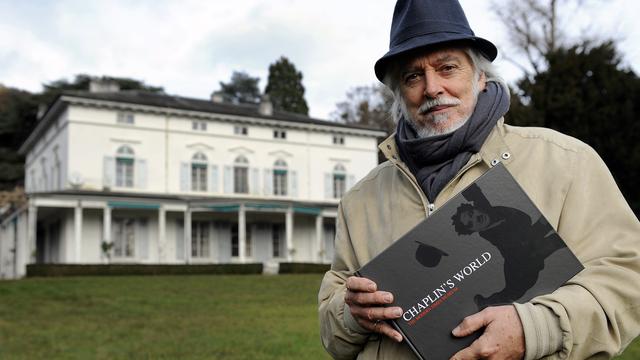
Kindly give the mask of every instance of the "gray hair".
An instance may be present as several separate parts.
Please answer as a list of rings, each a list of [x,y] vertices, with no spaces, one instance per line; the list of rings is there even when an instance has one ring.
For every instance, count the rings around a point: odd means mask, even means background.
[[[385,75],[383,83],[390,89],[393,94],[394,100],[391,106],[390,111],[392,118],[396,124],[405,112],[406,114],[406,105],[400,89],[402,67],[405,62],[401,59],[389,64]],[[459,48],[465,52],[470,59],[474,70],[474,74],[478,79],[483,72],[487,81],[494,81],[503,88],[509,94],[509,87],[503,79],[498,73],[494,64],[485,57],[474,47],[464,46]]]

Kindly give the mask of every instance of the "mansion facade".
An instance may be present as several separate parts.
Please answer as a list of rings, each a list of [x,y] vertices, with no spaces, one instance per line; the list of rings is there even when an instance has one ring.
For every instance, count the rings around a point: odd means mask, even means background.
[[[268,100],[256,105],[238,105],[137,91],[119,91],[114,84],[94,83],[91,91],[63,93],[42,115],[36,128],[19,150],[25,157],[25,190],[28,197],[28,204],[0,222],[0,278],[24,277],[27,263],[92,264],[125,263],[149,264],[263,263],[266,269],[277,267],[279,262],[304,262],[327,263],[332,260],[337,206],[341,195],[377,164],[377,138],[386,135],[380,130],[319,120],[296,114],[274,111]]]

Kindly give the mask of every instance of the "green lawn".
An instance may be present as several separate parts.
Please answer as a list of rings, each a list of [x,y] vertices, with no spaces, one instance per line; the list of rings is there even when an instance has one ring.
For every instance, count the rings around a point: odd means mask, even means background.
[[[0,359],[146,359],[203,359],[329,359],[320,345],[316,312],[316,295],[321,275],[281,275],[277,276],[176,276],[44,278],[0,282]],[[621,359],[640,359],[640,343],[636,343]]]

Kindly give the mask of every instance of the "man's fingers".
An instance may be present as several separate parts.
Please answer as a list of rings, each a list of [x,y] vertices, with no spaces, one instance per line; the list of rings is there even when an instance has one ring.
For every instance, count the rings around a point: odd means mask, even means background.
[[[472,315],[465,317],[461,323],[457,327],[453,329],[452,334],[457,337],[462,337],[467,336],[484,327],[491,322],[490,307]]]
[[[450,360],[483,359],[489,358],[497,352],[498,348],[495,346],[487,343],[483,337],[481,337],[476,340],[468,347],[461,350],[452,356]]]
[[[388,337],[394,340],[394,341],[401,342],[403,339],[402,335],[390,325],[384,321],[371,321],[363,320],[362,325],[373,332],[379,333]]]
[[[350,305],[354,304],[357,305],[376,305],[389,304],[393,302],[393,296],[390,292],[377,291],[373,293],[363,292],[356,292],[348,291],[345,295],[345,302]]]
[[[378,289],[376,283],[369,279],[355,276],[350,276],[352,277],[347,278],[346,286],[348,290],[355,292],[374,292]]]
[[[357,318],[364,319],[368,321],[374,322],[377,320],[381,320],[394,319],[399,318],[402,314],[402,309],[399,307],[363,307],[355,305],[351,305],[350,307],[352,315]]]

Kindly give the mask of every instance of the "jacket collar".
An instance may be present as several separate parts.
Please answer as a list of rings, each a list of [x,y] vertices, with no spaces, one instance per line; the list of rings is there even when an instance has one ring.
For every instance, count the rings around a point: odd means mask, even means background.
[[[469,161],[475,161],[478,157],[489,167],[495,166],[498,162],[509,163],[512,159],[513,155],[505,141],[505,129],[504,118],[500,118],[478,153],[474,155]],[[387,159],[392,163],[408,171],[408,167],[401,161],[395,139],[395,132],[380,144],[379,148]]]

